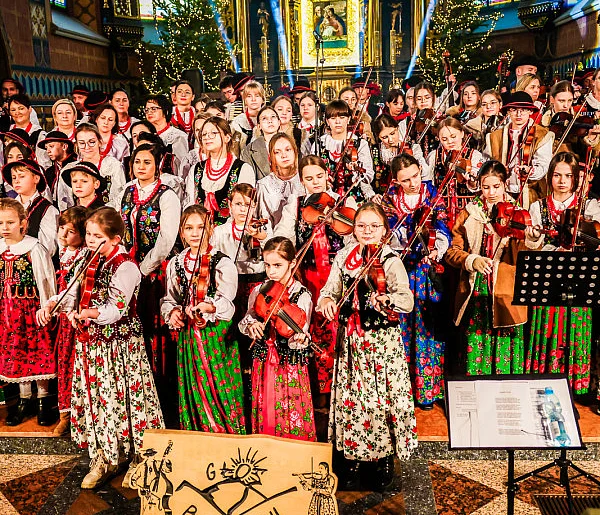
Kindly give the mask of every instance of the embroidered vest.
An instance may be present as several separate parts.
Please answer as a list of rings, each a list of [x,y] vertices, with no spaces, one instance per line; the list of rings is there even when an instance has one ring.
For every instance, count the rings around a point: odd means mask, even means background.
[[[301,209],[307,197],[301,196],[298,200],[296,223],[295,229],[297,241],[297,248],[301,248],[310,237],[313,230],[313,226],[306,223],[302,217]],[[329,261],[331,265],[336,255],[344,246],[344,242],[343,237],[337,234],[329,225],[325,225],[325,232],[329,249]],[[316,265],[313,244],[308,249],[303,259],[303,264],[314,269]]]
[[[223,253],[218,250],[215,254],[211,255],[209,262],[209,284],[207,290],[207,296],[214,296],[217,290],[216,283],[216,267],[223,258],[229,258]],[[180,290],[184,295],[189,287],[189,283],[185,269],[177,257],[175,260],[175,267],[177,279],[180,286]]]
[[[135,207],[133,196],[136,186],[132,184],[125,191],[121,205],[121,215],[125,225],[125,231],[123,241],[124,245],[129,252],[135,245],[135,259],[138,263],[142,262],[146,255],[154,246],[157,240],[160,230],[160,198],[164,192],[170,189],[167,185],[161,184],[156,193],[152,196],[146,199],[139,207],[136,215],[135,228],[131,220],[131,214]]]
[[[33,201],[27,210],[28,226],[27,231],[27,235],[37,238],[39,233],[41,222],[46,212],[51,205],[49,201],[43,197],[39,197]]]
[[[233,188],[238,181],[239,175],[244,162],[239,159],[235,159],[232,164],[226,180],[224,186],[219,190],[214,193],[219,209],[214,218],[215,225],[223,225],[227,220],[229,212],[227,202],[227,200]],[[194,173],[195,194],[197,204],[203,204],[206,198],[206,194],[202,188],[201,185],[205,169],[206,161],[201,161],[195,166]]]
[[[371,150],[372,154],[374,171],[374,179],[372,183],[373,188],[376,194],[384,195],[385,194],[392,178],[391,175],[391,167],[384,162],[382,158],[380,149],[378,145],[374,145]]]
[[[34,275],[30,255],[27,253],[15,257],[15,259],[7,259],[4,253],[0,258],[0,288],[2,288],[2,299],[10,296],[20,298],[39,298],[39,294]]]
[[[338,170],[338,162],[334,161],[329,150],[326,149],[324,143],[321,147],[321,153],[320,157],[324,160],[327,165],[329,180],[332,190],[338,193],[342,190],[345,192],[352,186],[353,180],[353,173],[347,171],[345,165]],[[366,200],[360,187],[355,187],[352,193],[359,205]],[[354,138],[357,149],[360,145],[360,141],[358,138]]]
[[[548,201],[547,197],[540,200],[540,207],[542,223],[542,227],[545,229],[556,229],[560,230],[560,226],[556,225],[553,221],[548,208]],[[548,234],[546,234],[544,238],[544,245],[548,245],[559,246],[559,236],[554,237]]]

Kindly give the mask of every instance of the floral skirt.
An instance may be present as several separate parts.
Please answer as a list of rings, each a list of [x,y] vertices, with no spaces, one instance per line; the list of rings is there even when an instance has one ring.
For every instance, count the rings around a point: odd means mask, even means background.
[[[465,333],[467,345],[467,356],[466,375],[517,374],[522,374],[524,369],[524,349],[523,326],[517,326],[502,328],[493,328],[491,301],[486,278],[479,272],[476,277],[474,291],[463,319],[468,322],[465,328]]]
[[[178,378],[180,425],[181,429],[220,433],[245,434],[245,422],[243,404],[243,389],[237,342],[229,342],[227,335],[232,321],[218,321],[217,325],[209,322],[204,329],[187,328],[180,333],[178,345]]]
[[[112,465],[117,465],[120,460],[130,457],[141,449],[144,430],[165,428],[152,374],[146,354],[138,322],[131,330],[126,324],[101,326],[92,325],[88,330],[76,336],[71,407],[71,436],[80,447],[88,449],[91,458],[95,458],[100,451]]]
[[[72,382],[75,351],[75,330],[65,313],[60,313],[58,323],[58,328],[56,338],[58,378],[58,407],[61,413],[70,411],[71,405]]]
[[[583,394],[588,392],[590,384],[590,376],[592,321],[592,310],[588,308],[571,308],[571,327],[567,329],[567,307],[546,307],[539,306],[533,308],[529,346],[527,351],[525,368],[527,373],[568,373],[570,384],[576,394]],[[566,347],[568,338],[571,348]],[[567,339],[567,330],[571,331]]]
[[[56,362],[54,354],[54,349],[48,326],[42,327],[37,326],[35,319],[36,310],[41,306],[38,298],[28,298],[12,297],[0,299],[0,379],[10,382],[26,382],[39,379],[48,379],[56,377]]]
[[[316,441],[316,433],[312,400],[307,366],[300,364],[292,365],[288,363],[280,363],[275,348],[271,344],[267,358],[263,361],[255,358],[252,375],[252,433],[265,434],[293,439]]]
[[[400,327],[396,326],[372,331],[366,331],[362,337],[355,332],[344,337],[337,357],[333,383],[329,424],[329,440],[335,444],[336,449],[343,452],[346,458],[364,461],[373,461],[394,454],[406,461],[417,446],[417,434],[412,392]]]

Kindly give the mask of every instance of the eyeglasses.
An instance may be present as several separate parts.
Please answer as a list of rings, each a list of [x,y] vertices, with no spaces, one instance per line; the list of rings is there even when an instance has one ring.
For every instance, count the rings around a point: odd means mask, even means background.
[[[210,132],[206,132],[201,134],[201,138],[204,139],[214,139],[221,134],[220,133],[219,131],[212,131]]]
[[[484,108],[490,108],[495,106],[499,104],[499,101],[496,100],[485,103],[483,103],[480,105]]]
[[[153,113],[162,109],[159,107],[147,107],[144,109],[144,113],[146,114]]]
[[[89,148],[93,148],[97,145],[98,141],[96,140],[90,140],[88,141],[77,141],[77,144],[79,148],[84,148],[88,147]]]
[[[384,227],[384,224],[365,224],[359,223],[354,226],[357,231],[364,232],[368,228],[371,232],[375,232],[381,228]]]
[[[422,102],[433,99],[432,98],[431,94],[426,96],[418,96],[417,95],[416,100]]]

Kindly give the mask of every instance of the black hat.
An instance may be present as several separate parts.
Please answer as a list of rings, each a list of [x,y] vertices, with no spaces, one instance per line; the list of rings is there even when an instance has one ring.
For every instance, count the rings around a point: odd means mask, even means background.
[[[539,72],[542,66],[536,58],[533,56],[524,55],[514,59],[511,63],[511,68],[514,72],[518,66],[532,66],[536,67],[538,72]]]
[[[353,80],[352,85],[352,89],[358,89],[366,87],[368,90],[370,95],[375,96],[381,96],[381,89],[379,85],[375,80],[371,79],[369,80],[368,85],[366,81],[366,76],[364,77],[359,77]]]
[[[46,144],[52,142],[57,142],[69,145],[69,152],[72,152],[74,149],[74,143],[69,139],[67,135],[60,131],[56,130],[48,133],[44,139],[38,142],[37,147],[44,150],[46,149]]]
[[[299,77],[295,82],[293,88],[289,90],[288,94],[291,95],[308,92],[316,92],[311,87],[310,83],[308,79],[304,77]]]
[[[88,111],[92,111],[99,106],[108,102],[109,98],[108,94],[99,90],[95,90],[90,92],[84,102],[84,106]]]
[[[239,72],[234,75],[232,79],[232,83],[235,93],[240,93],[244,87],[249,81],[254,80],[255,76],[245,72]]]
[[[79,85],[74,86],[71,95],[76,94],[85,95],[89,95],[90,91],[87,86],[79,84]]]
[[[100,185],[98,189],[104,189],[106,185],[106,180],[100,173],[96,165],[90,162],[81,161],[67,167],[61,172],[61,176],[64,182],[71,188],[72,186],[71,173],[75,171],[80,171],[85,173],[100,181]]]
[[[408,91],[408,89],[415,87],[418,83],[422,81],[422,78],[418,76],[413,75],[403,81],[402,86],[405,91]]]
[[[509,108],[518,109],[518,108],[532,110],[530,111],[536,112],[540,110],[533,102],[532,98],[529,94],[524,91],[517,91],[512,94],[509,98],[507,103],[502,106],[502,113],[506,114]]]
[[[17,161],[6,164],[2,169],[2,175],[4,179],[8,184],[12,186],[12,177],[11,173],[13,168],[20,166],[24,166],[34,174],[40,177],[40,179],[37,185],[37,190],[42,193],[46,188],[46,180],[43,172],[39,164],[35,160],[31,159],[23,159]]]
[[[8,131],[4,132],[0,132],[0,137],[1,135],[4,142],[6,138],[16,141],[24,145],[33,150],[29,134],[23,129],[17,128],[13,128]]]

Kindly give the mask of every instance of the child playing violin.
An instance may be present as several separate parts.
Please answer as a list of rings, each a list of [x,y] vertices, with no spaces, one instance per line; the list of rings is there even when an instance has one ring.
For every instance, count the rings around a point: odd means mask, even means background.
[[[567,307],[538,306],[533,308],[530,336],[525,365],[525,371],[529,373],[567,373],[574,393],[583,394],[588,391],[590,384],[590,373],[592,329],[592,308],[571,308],[571,327],[567,327]],[[551,160],[548,175],[548,180],[551,192],[548,196],[532,204],[529,211],[534,229],[528,233],[527,246],[534,248],[542,247],[542,251],[552,251],[569,246],[572,240],[571,234],[565,234],[561,219],[567,209],[577,211],[580,196],[575,193],[579,190],[580,168],[577,156],[569,152],[560,152]],[[600,203],[595,199],[586,201],[583,216],[596,222],[600,222]],[[571,332],[569,340],[572,346],[567,347],[567,331]]]
[[[263,250],[267,281],[253,290],[248,301],[248,311],[239,324],[240,331],[256,340],[253,349],[254,363],[252,377],[252,432],[302,440],[317,440],[307,363],[311,353],[310,340],[306,333],[309,327],[311,311],[313,306],[310,294],[306,288],[293,278],[292,273],[296,265],[296,254],[293,243],[285,237],[274,237],[267,242]],[[269,310],[274,308],[279,314],[268,315]]]
[[[161,303],[162,316],[170,328],[179,332],[177,351],[180,425],[181,429],[220,433],[245,434],[242,382],[237,341],[231,341],[227,336],[235,310],[233,302],[237,292],[237,273],[232,260],[209,244],[214,225],[206,208],[199,205],[193,205],[186,208],[181,216],[180,235],[188,248],[170,260],[167,270],[167,292]]]
[[[452,231],[452,243],[445,256],[447,263],[461,270],[459,287],[456,293],[455,314],[455,323],[466,337],[466,374],[473,375],[523,373],[524,353],[523,324],[527,323],[527,307],[512,305],[515,271],[518,251],[526,249],[524,242],[509,235],[501,237],[493,223],[494,205],[497,210],[501,203],[511,203],[511,198],[506,191],[507,169],[500,161],[488,161],[481,168],[479,177],[481,193],[460,212]]]
[[[332,389],[329,428],[329,440],[335,444],[334,467],[343,488],[350,488],[355,482],[359,471],[367,489],[383,490],[391,484],[394,471],[394,453],[402,460],[408,459],[416,444],[416,423],[408,369],[397,315],[412,311],[414,301],[406,271],[397,254],[387,245],[390,231],[387,216],[379,205],[368,202],[357,209],[353,232],[358,243],[347,246],[336,255],[327,282],[321,291],[317,309],[329,320],[334,320],[339,311],[340,329],[337,336],[336,359]],[[377,275],[376,284],[372,284],[373,274]]]
[[[124,223],[118,212],[109,207],[102,207],[93,212],[86,222],[86,243],[93,255],[85,263],[83,258],[75,266],[86,266],[83,281],[68,291],[60,306],[60,311],[67,312],[69,319],[76,329],[73,380],[71,402],[71,433],[74,440],[80,447],[87,448],[91,459],[89,472],[82,481],[81,488],[88,489],[97,487],[117,472],[118,465],[129,459],[133,460],[123,481],[123,487],[129,487],[129,481],[140,460],[144,430],[164,428],[162,414],[144,345],[139,318],[136,314],[136,292],[139,287],[141,274],[136,264],[121,244],[124,232]],[[58,304],[56,297],[45,303],[44,309],[38,312],[38,317],[43,324],[49,323],[51,310]]]
[[[352,234],[354,215],[357,208],[356,202],[351,191],[338,208],[335,214],[328,218],[328,223],[319,222],[339,199],[339,195],[328,188],[327,164],[320,157],[309,155],[302,158],[299,165],[299,174],[307,194],[299,197],[293,216],[285,217],[276,228],[275,235],[285,236],[292,240],[299,249],[308,244],[300,266],[301,282],[307,286],[315,304],[322,288],[326,283],[334,257],[348,241],[353,241]],[[314,343],[324,352],[316,355],[317,374],[320,394],[328,394],[331,390],[334,348],[337,330],[337,320],[327,322],[320,313],[315,313],[312,318],[310,332]],[[325,406],[325,399],[321,398],[317,405]]]
[[[441,299],[441,274],[445,269],[439,264],[449,246],[451,239],[443,198],[437,198],[437,192],[431,183],[421,181],[421,172],[418,161],[413,156],[402,154],[392,160],[391,167],[397,185],[391,189],[389,197],[393,207],[393,213],[389,220],[406,256],[404,263],[409,277],[411,289],[415,297],[415,308],[412,312],[400,315],[400,320],[405,350],[409,364],[415,399],[421,409],[428,410],[433,408],[433,402],[443,399],[443,369],[445,344],[436,338],[436,322],[443,313],[438,307]],[[423,236],[415,236],[416,231],[421,228],[428,232]],[[426,222],[423,219],[425,213],[431,207],[432,211]]]

